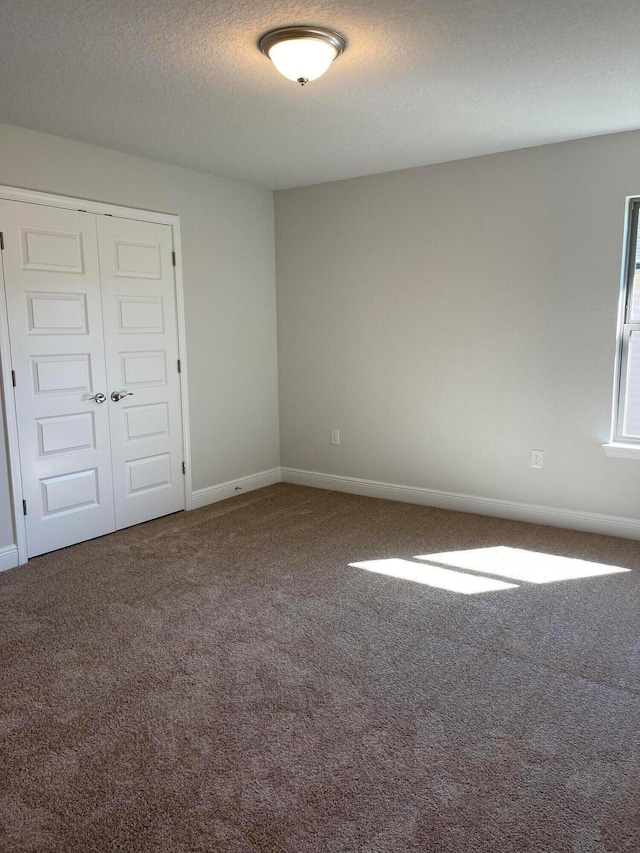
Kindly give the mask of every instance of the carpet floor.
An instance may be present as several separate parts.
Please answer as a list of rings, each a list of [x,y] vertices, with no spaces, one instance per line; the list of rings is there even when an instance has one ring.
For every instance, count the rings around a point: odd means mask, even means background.
[[[41,557],[1,576],[0,847],[1,851],[168,853],[393,853],[639,853],[640,844],[640,542],[617,539],[281,484],[188,513],[181,513]]]

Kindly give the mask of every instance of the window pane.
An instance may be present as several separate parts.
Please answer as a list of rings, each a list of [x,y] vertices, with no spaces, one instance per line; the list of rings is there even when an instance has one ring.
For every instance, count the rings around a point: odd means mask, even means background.
[[[627,362],[624,427],[624,436],[640,438],[640,331],[632,331],[629,338]]]
[[[629,322],[640,322],[640,233],[636,228],[635,241],[635,252],[631,259],[634,264],[635,270],[633,280],[632,292]]]

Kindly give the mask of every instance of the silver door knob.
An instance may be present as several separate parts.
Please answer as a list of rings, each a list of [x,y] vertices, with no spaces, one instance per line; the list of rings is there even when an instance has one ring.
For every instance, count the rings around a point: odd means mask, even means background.
[[[105,402],[107,398],[103,393],[99,392],[89,398],[89,400],[91,400],[98,404],[101,404]]]
[[[127,396],[133,396],[133,392],[119,392],[115,391],[111,393],[111,400],[114,402],[118,402],[122,399]]]

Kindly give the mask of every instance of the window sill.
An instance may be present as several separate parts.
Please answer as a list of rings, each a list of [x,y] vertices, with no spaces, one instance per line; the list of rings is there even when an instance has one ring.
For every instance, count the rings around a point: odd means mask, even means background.
[[[640,459],[640,445],[617,443],[613,442],[602,445],[607,456],[611,457],[626,458]]]

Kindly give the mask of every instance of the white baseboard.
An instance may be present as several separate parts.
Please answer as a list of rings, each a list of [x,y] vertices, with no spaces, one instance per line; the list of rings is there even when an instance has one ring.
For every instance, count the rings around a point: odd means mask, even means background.
[[[281,478],[281,469],[278,467],[195,491],[192,494],[193,504],[192,508],[197,509],[224,499],[280,482]]]
[[[640,520],[636,519],[522,503],[415,487],[373,481],[337,475],[331,475],[283,467],[281,471],[281,478],[283,482],[398,501],[413,503],[433,507],[571,529],[633,539],[640,539]]]
[[[16,545],[11,545],[9,546],[0,547],[0,572],[19,566],[18,550]]]

